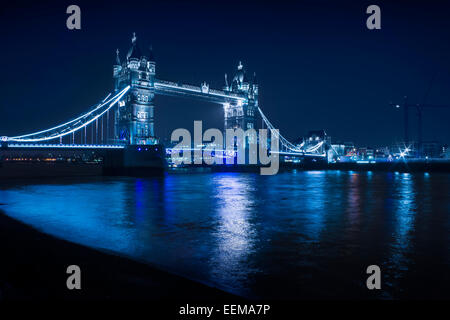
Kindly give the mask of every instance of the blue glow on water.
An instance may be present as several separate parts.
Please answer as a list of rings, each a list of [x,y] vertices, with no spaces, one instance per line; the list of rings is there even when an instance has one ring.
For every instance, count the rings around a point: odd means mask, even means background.
[[[126,212],[127,200],[123,184],[112,182],[107,184],[67,185],[33,185],[25,186],[16,190],[4,190],[0,191],[1,201],[9,204],[6,210],[8,214],[28,223],[41,230],[72,241],[120,251],[128,250],[133,252],[135,235],[127,229],[129,213]],[[113,220],[109,215],[115,216]]]
[[[363,265],[376,263],[382,267],[386,281],[383,291],[384,297],[391,297],[398,286],[408,281],[411,269],[422,263],[421,257],[425,256],[437,277],[450,260],[449,240],[450,228],[450,200],[449,191],[450,179],[448,175],[398,174],[374,172],[298,171],[280,173],[273,176],[237,173],[197,174],[172,174],[157,178],[108,178],[60,179],[52,183],[0,183],[0,207],[7,214],[50,234],[72,241],[97,248],[103,248],[142,260],[160,267],[241,295],[253,297],[309,297],[319,290],[327,292],[330,280],[335,284],[333,294],[346,295],[353,289],[356,297],[367,294],[354,280],[354,272]],[[430,249],[430,243],[439,244],[438,250]]]

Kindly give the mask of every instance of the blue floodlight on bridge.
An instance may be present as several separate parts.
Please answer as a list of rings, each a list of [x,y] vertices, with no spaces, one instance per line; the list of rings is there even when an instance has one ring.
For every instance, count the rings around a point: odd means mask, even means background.
[[[29,134],[7,138],[7,141],[16,142],[40,142],[60,138],[73,133],[85,127],[103,115],[117,103],[127,92],[131,88],[128,86],[112,97],[94,107],[94,109],[73,120],[49,129]]]
[[[258,112],[274,138],[278,137],[281,144],[278,153],[282,155],[315,156],[324,156],[323,151],[324,141],[317,141],[317,144],[304,144],[294,145],[279,133],[264,114],[258,104],[258,84],[254,73],[252,80],[248,79],[245,69],[240,61],[230,85],[225,73],[225,86],[221,89],[213,89],[205,82],[198,86],[156,79],[156,63],[151,49],[146,52],[142,52],[133,33],[132,45],[127,54],[126,59],[121,60],[117,49],[116,58],[113,68],[113,75],[115,91],[107,95],[103,100],[81,116],[52,128],[24,135],[9,137],[4,136],[0,138],[2,143],[14,148],[25,147],[60,148],[122,148],[126,145],[154,145],[160,143],[154,132],[154,95],[165,95],[201,99],[222,105],[224,113],[224,129],[256,129]],[[92,144],[87,144],[87,138],[86,127],[95,122],[96,129],[99,120],[106,114],[107,122],[110,109],[114,112],[114,143],[104,144],[102,127],[102,139],[94,139],[92,130]],[[74,143],[76,131],[81,133],[84,128],[84,142],[78,145]],[[62,138],[72,135],[72,144],[62,144]],[[60,138],[60,144],[41,144],[44,142]]]

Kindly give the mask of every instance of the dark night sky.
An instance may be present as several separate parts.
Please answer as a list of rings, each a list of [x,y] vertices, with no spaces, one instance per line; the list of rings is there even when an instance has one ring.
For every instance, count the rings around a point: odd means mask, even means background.
[[[422,1],[299,1],[295,2],[271,1],[140,1],[70,1],[19,3],[0,6],[0,66],[1,70],[0,135],[15,135],[45,128],[73,118],[105,96],[112,89],[112,65],[116,48],[121,49],[122,58],[131,43],[131,34],[135,30],[141,47],[153,45],[157,62],[157,78],[194,84],[206,81],[213,87],[222,88],[225,71],[230,75],[241,59],[250,75],[256,70],[260,86],[260,105],[273,124],[288,138],[294,139],[311,130],[324,128],[334,140],[353,141],[360,145],[386,145],[402,139],[402,112],[389,106],[389,101],[399,101],[407,94],[413,102],[422,102],[433,77],[435,77],[426,102],[436,104],[450,104],[450,28],[449,9],[444,2]],[[221,106],[185,99],[156,97],[156,134],[165,139],[172,130],[181,127],[191,129],[195,120],[204,120],[204,127],[223,127],[223,112]],[[424,118],[424,140],[436,139],[442,142],[450,143],[450,110],[426,111]],[[368,15],[364,12],[369,4],[379,4],[382,14],[382,30],[370,31],[364,26]],[[71,4],[80,5],[82,14],[82,31],[71,31],[66,28],[66,7]],[[415,134],[415,117],[411,115],[412,129]]]

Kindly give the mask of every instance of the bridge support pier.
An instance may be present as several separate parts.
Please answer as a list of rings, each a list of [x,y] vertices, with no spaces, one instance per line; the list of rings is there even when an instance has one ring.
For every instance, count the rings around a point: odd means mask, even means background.
[[[131,145],[126,147],[119,153],[116,151],[108,152],[104,159],[103,175],[114,176],[148,176],[163,175],[166,167],[165,150],[163,145],[158,144],[156,145],[144,145],[140,146],[136,145]]]

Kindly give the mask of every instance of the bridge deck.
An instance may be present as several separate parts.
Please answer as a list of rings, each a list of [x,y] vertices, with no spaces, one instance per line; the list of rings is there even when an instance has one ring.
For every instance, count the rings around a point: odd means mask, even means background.
[[[185,84],[181,84],[173,82],[161,80],[155,80],[155,86],[156,94],[167,95],[171,96],[192,97],[204,99],[212,102],[219,103],[236,103],[243,102],[248,99],[244,95],[240,95],[235,93],[222,90],[210,89],[209,86],[196,86]]]

